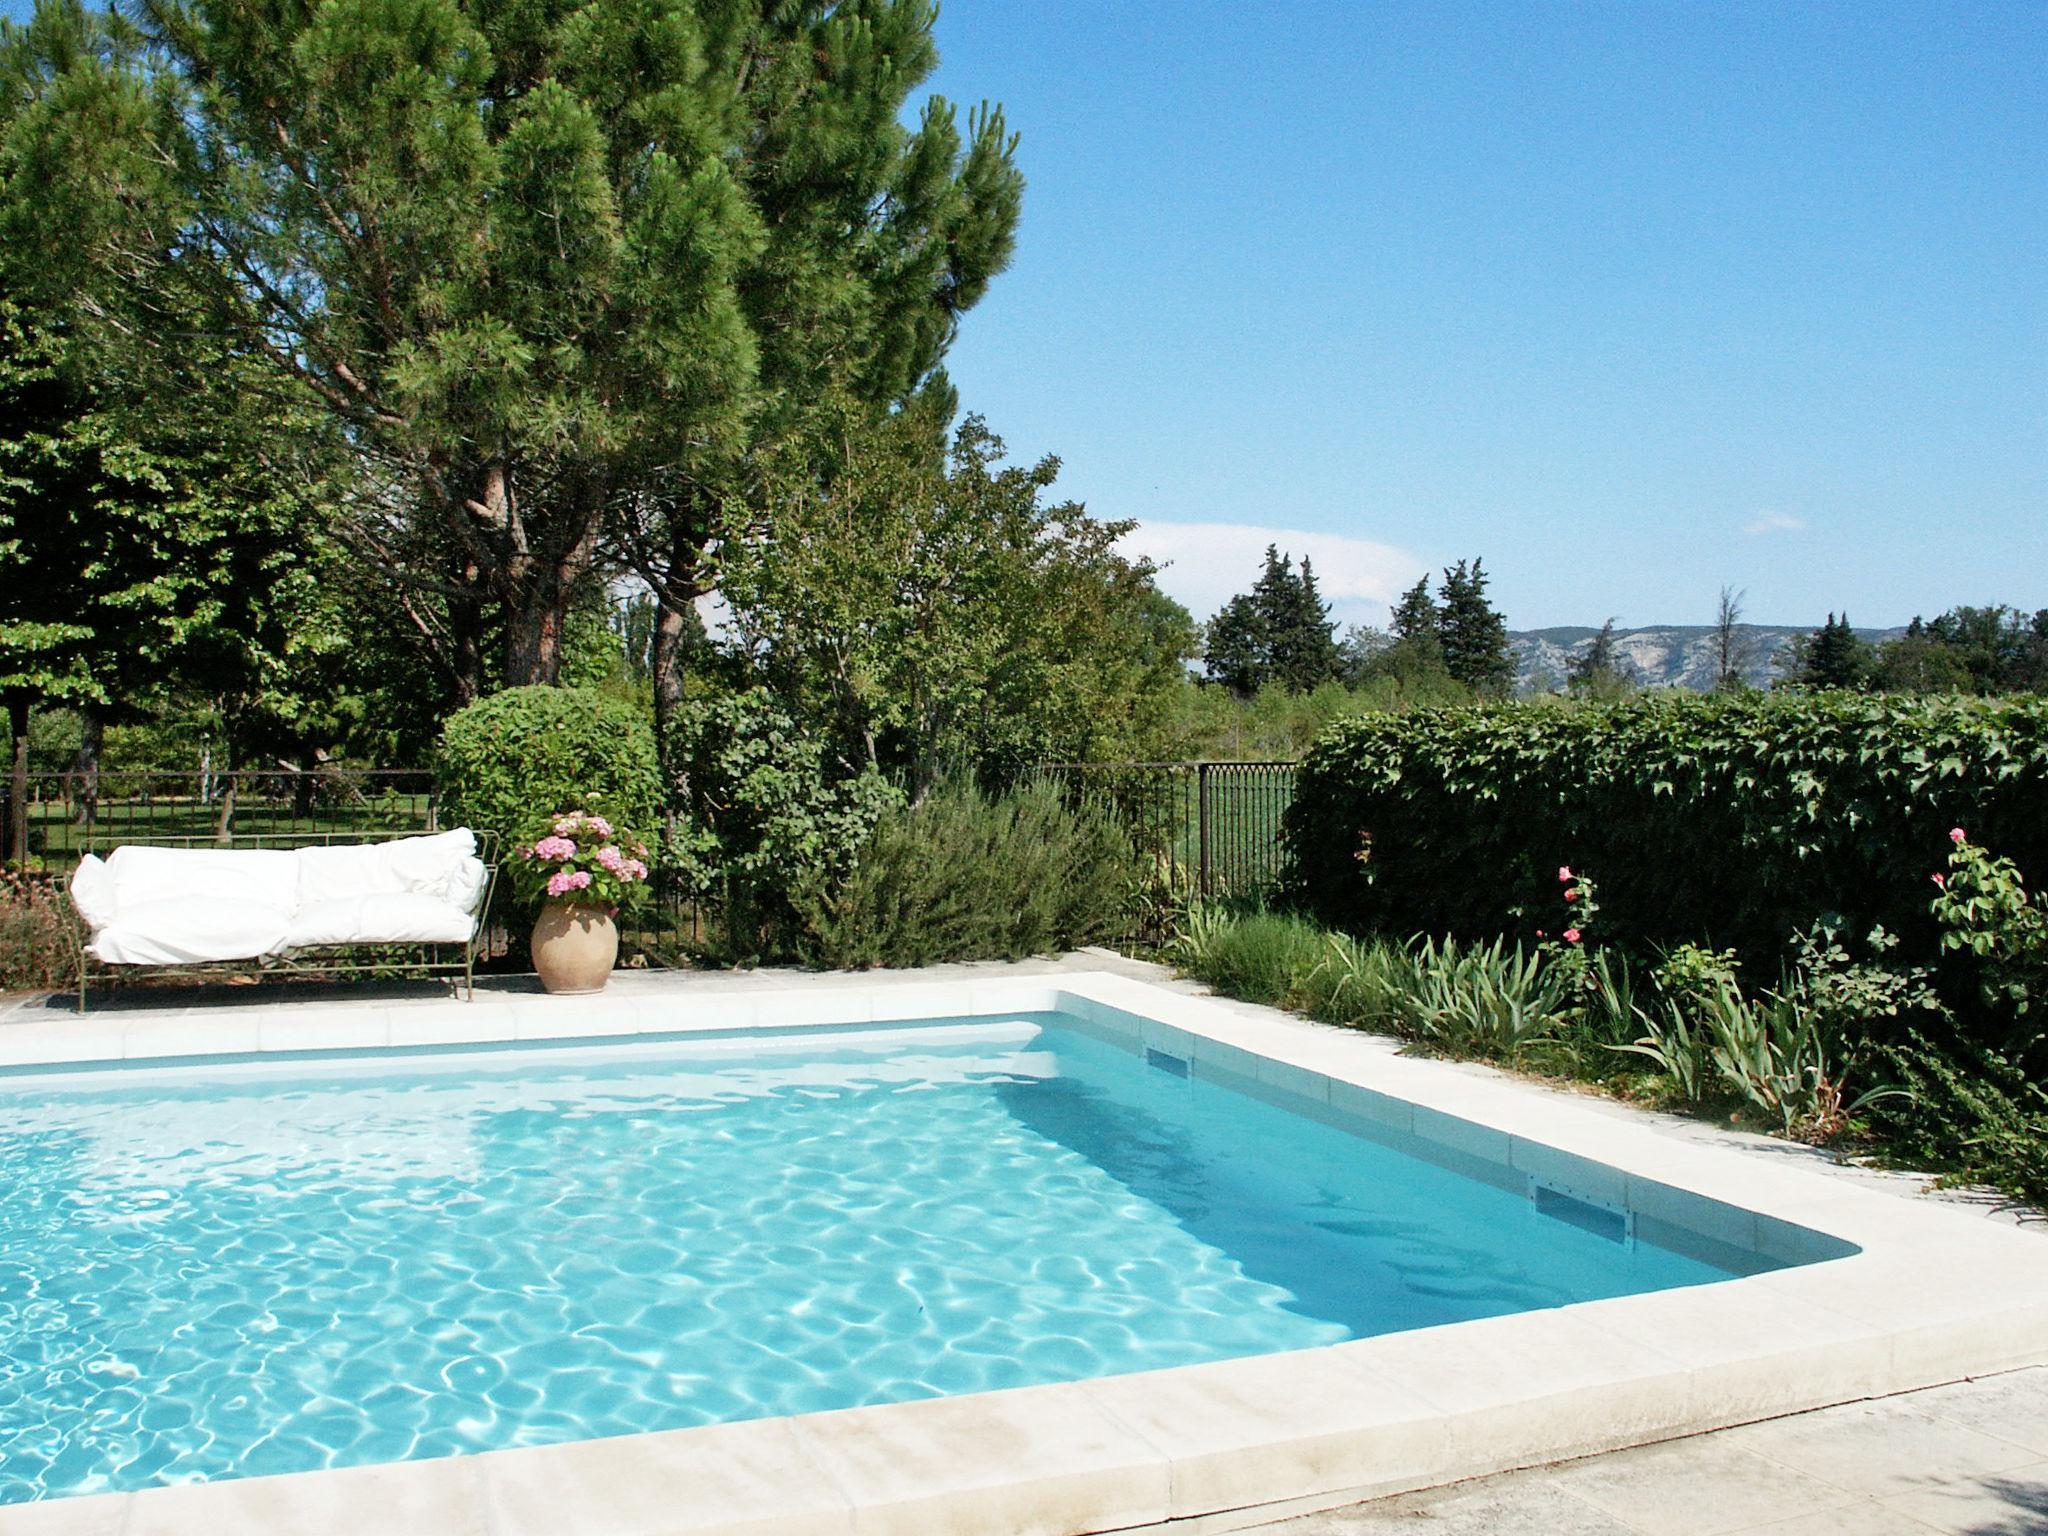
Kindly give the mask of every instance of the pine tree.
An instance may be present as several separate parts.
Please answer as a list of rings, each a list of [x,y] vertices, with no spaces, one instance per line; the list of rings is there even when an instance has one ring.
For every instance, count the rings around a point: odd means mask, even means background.
[[[1488,579],[1478,558],[1445,569],[1440,589],[1439,633],[1446,668],[1454,678],[1482,694],[1498,695],[1507,692],[1515,670],[1508,646],[1505,619],[1484,597]]]
[[[1831,611],[1822,627],[1808,638],[1801,655],[1796,681],[1805,687],[1835,689],[1856,689],[1862,687],[1869,676],[1872,662],[1871,647],[1852,629],[1846,612],[1838,618]]]
[[[610,519],[630,520],[625,558],[653,584],[669,621],[702,589],[713,508],[733,503],[741,464],[816,401],[843,391],[883,408],[930,379],[959,321],[1010,257],[1022,186],[1000,110],[960,121],[938,97],[907,127],[903,107],[937,62],[930,0],[738,6],[719,0],[525,6],[430,0],[394,5],[254,5],[228,0],[166,0],[88,37],[80,14],[12,37],[0,70],[23,98],[0,152],[0,244],[39,274],[51,307],[83,294],[73,313],[124,376],[162,381],[195,325],[264,367],[263,389],[312,406],[360,463],[359,545],[447,607],[455,645],[474,653],[495,615],[504,682],[556,681],[570,602],[595,576]]]

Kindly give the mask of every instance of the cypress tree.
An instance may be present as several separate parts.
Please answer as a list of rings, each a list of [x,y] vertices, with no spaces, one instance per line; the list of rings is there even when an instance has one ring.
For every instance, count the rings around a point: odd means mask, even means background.
[[[1831,611],[1822,627],[1809,637],[1800,660],[1797,682],[1809,688],[1854,689],[1861,687],[1869,675],[1872,657],[1871,648],[1851,627],[1846,612],[1838,618]]]
[[[1291,692],[1307,692],[1338,676],[1342,665],[1327,604],[1321,600],[1309,559],[1304,556],[1298,575],[1283,585],[1283,605],[1270,634],[1271,662],[1275,677]]]
[[[1203,660],[1206,676],[1239,697],[1254,696],[1271,677],[1269,653],[1265,640],[1263,620],[1251,595],[1238,593],[1205,626]]]
[[[1571,662],[1568,671],[1568,684],[1573,691],[1608,697],[1627,691],[1635,682],[1633,670],[1617,649],[1615,639],[1615,619],[1609,617],[1584,652]]]
[[[1515,671],[1508,646],[1505,618],[1484,597],[1488,579],[1478,558],[1445,569],[1440,589],[1439,633],[1445,665],[1452,677],[1483,694],[1506,693]]]

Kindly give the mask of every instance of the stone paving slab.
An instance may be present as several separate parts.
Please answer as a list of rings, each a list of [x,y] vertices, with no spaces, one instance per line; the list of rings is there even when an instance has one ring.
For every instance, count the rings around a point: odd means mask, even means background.
[[[1655,1536],[2040,1536],[2048,1531],[2048,1461],[2037,1449],[2048,1436],[2048,1367],[2037,1367],[1868,1402],[1857,1403],[1260,1525],[1259,1536]]]

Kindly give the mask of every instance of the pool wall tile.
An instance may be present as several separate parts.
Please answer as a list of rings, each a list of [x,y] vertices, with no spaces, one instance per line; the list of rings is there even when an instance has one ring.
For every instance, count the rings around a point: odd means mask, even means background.
[[[1650,1179],[1630,1174],[1626,1180],[1628,1206],[1636,1213],[1639,1225],[1644,1218],[1653,1218],[1674,1227],[1689,1230],[1722,1245],[1753,1253],[1757,1251],[1755,1213]]]
[[[961,1007],[960,988],[910,984],[889,986],[876,994],[870,1011],[873,1022],[905,1022],[950,1016]]]
[[[1048,986],[1030,986],[1012,982],[994,986],[977,986],[969,989],[967,1013],[974,1016],[1003,1015],[1017,1013],[1043,1013],[1057,1011],[1061,994],[1058,989]]]
[[[1418,1104],[1413,1115],[1413,1134],[1421,1140],[1460,1154],[1466,1159],[1495,1164],[1504,1170],[1512,1168],[1511,1137],[1504,1131]]]
[[[1510,1163],[1515,1169],[1543,1182],[1594,1203],[1619,1208],[1627,1207],[1627,1179],[1625,1174],[1609,1165],[1521,1137],[1510,1137]]]
[[[1333,1108],[1344,1114],[1355,1117],[1363,1125],[1404,1137],[1413,1136],[1414,1106],[1410,1101],[1342,1080],[1332,1080],[1329,1100]]]

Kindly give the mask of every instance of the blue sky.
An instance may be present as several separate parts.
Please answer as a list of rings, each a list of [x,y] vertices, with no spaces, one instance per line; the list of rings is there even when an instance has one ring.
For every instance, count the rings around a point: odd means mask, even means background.
[[[1722,582],[1747,588],[1752,619],[1811,624],[1832,608],[1875,626],[1964,602],[2048,603],[2048,5],[1715,0],[1358,0],[1333,4],[1189,0],[955,0],[941,15],[939,89],[963,103],[1004,102],[1030,183],[1017,260],[967,322],[951,365],[962,394],[1022,456],[1061,454],[1064,490],[1104,516],[1141,520],[1133,545],[1174,561],[1162,581],[1201,615],[1251,579],[1267,538],[1312,553],[1343,618],[1379,622],[1389,592],[1461,555],[1484,555],[1511,624],[1705,622]]]
[[[1858,624],[1890,624],[1960,602],[2048,603],[2048,7],[2037,4],[1544,3],[1064,3],[958,0],[939,21],[945,93],[1006,104],[1030,182],[1017,262],[968,321],[951,366],[963,394],[1021,454],[1060,453],[1066,489],[1101,515],[1143,520],[1137,544],[1180,559],[1164,583],[1200,609],[1250,580],[1267,528],[1315,535],[1318,564],[1350,616],[1378,620],[1385,590],[1461,555],[1483,554],[1511,624],[1705,622],[1723,581],[1747,588],[1754,620],[1806,624],[1845,606]]]

